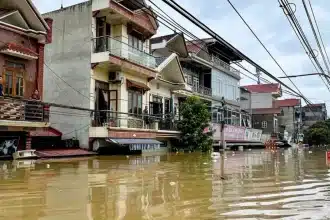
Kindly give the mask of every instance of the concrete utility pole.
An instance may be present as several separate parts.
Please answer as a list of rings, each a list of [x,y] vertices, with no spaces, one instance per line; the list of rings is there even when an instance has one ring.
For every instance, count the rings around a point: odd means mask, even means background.
[[[226,148],[225,133],[224,126],[225,128],[225,117],[224,112],[225,114],[226,103],[224,97],[222,97],[222,103],[221,103],[222,105],[219,110],[220,110],[222,114],[221,127],[221,145],[224,152]]]

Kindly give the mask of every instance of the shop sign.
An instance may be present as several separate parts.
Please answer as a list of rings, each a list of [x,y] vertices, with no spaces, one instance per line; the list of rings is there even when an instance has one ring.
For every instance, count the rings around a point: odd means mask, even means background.
[[[248,128],[245,131],[245,140],[248,141],[259,142],[261,141],[262,131],[263,130]]]

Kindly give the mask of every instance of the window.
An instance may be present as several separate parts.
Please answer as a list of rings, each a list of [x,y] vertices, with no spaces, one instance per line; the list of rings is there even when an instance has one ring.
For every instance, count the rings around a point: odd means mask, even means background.
[[[3,83],[3,90],[5,95],[12,96],[16,96],[23,97],[24,95],[24,70],[25,66],[24,64],[10,61],[6,61],[5,66],[5,71],[3,77],[4,82]]]
[[[262,128],[267,128],[267,121],[262,121]]]
[[[128,37],[128,42],[129,46],[131,46],[130,50],[131,49],[133,48],[143,51],[143,44],[142,40],[135,36],[129,34]]]
[[[171,113],[171,100],[167,98],[166,97],[164,101],[165,105],[164,113],[167,114]]]
[[[187,75],[187,82],[190,86],[191,85],[193,84],[193,77],[191,75]]]
[[[128,112],[137,115],[141,115],[142,113],[142,93],[141,91],[133,90],[128,90]]]
[[[159,96],[155,95],[152,95],[152,101],[150,103],[150,114],[155,115],[161,117],[163,112],[163,104],[162,102],[163,98]]]

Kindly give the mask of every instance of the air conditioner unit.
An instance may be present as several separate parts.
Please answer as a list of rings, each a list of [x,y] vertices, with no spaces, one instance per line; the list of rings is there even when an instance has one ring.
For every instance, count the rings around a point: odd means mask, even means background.
[[[112,83],[119,83],[121,82],[120,73],[118,72],[109,72],[109,82]]]

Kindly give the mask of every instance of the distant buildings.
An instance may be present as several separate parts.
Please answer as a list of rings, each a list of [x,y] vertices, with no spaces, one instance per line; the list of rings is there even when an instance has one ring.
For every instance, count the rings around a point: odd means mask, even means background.
[[[302,108],[303,113],[302,116],[303,128],[305,129],[317,122],[320,121],[326,120],[327,118],[327,113],[326,104],[324,103],[319,103],[317,104],[313,104],[307,105]]]

